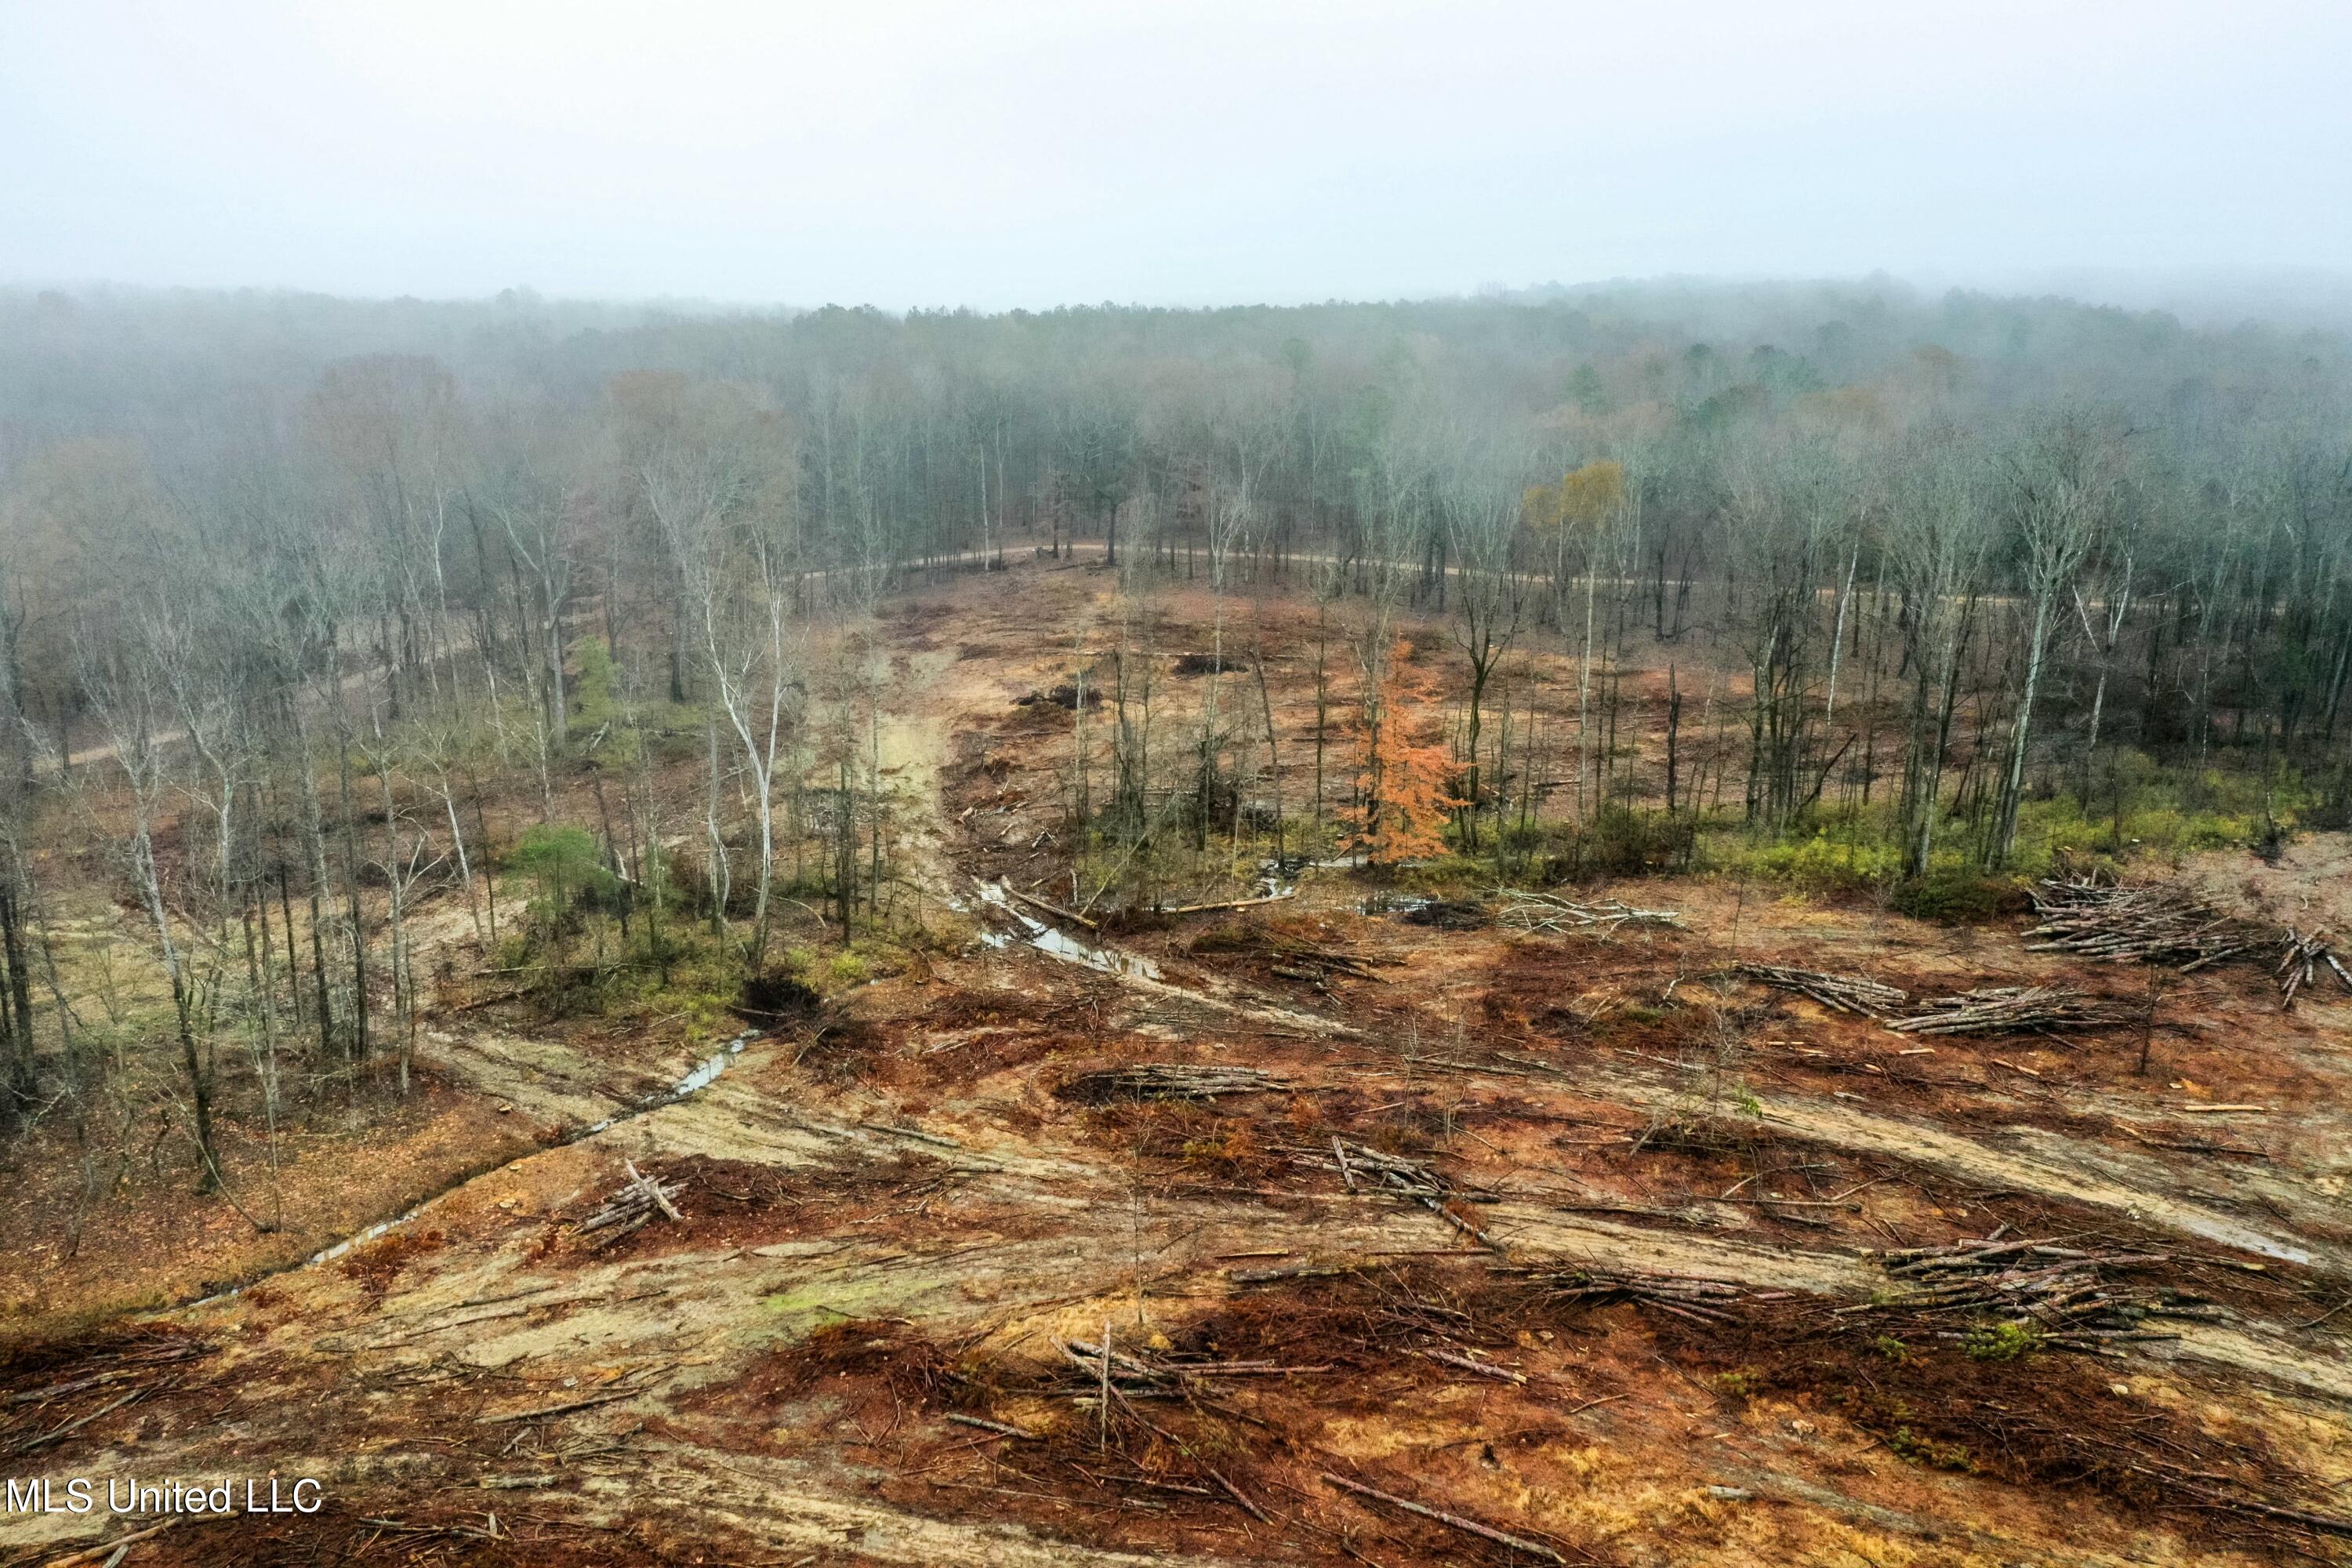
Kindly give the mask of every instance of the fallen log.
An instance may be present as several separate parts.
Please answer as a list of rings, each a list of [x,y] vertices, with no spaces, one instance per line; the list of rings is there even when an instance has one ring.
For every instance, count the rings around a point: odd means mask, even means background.
[[[1296,898],[1297,889],[1293,888],[1270,894],[1231,900],[1199,903],[1160,910],[1155,912],[1171,917],[1198,913],[1253,908]]]
[[[1423,1348],[1417,1352],[1428,1359],[1499,1381],[1524,1386],[1528,1381],[1525,1374],[1469,1356],[1435,1349]]]
[[[1328,1472],[1320,1472],[1320,1479],[1334,1487],[1399,1509],[1512,1550],[1559,1564],[1565,1568],[1569,1559],[1551,1548],[1469,1519],[1408,1500]]]
[[[1089,931],[1098,931],[1097,923],[1089,917],[1013,887],[1009,881],[1000,880],[999,885],[1012,897],[1062,920],[1072,921]]]

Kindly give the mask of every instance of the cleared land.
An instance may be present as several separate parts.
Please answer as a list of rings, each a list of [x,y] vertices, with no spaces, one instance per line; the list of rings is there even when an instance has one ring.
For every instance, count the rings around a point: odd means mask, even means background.
[[[1086,928],[988,886],[1063,901],[1068,864],[1055,846],[1071,710],[1020,699],[1069,679],[1073,657],[1038,636],[1109,615],[1104,574],[1042,562],[910,595],[886,614],[887,739],[908,898],[935,939],[806,1008],[751,1008],[740,1055],[730,1022],[543,1023],[487,980],[462,907],[428,910],[419,972],[446,971],[420,1052],[425,1086],[399,1118],[307,1131],[287,1159],[288,1227],[260,1237],[212,1200],[148,1198],[67,1248],[64,1164],[24,1155],[4,1217],[30,1267],[6,1286],[19,1342],[0,1378],[0,1472],[322,1478],[331,1501],[318,1516],[181,1524],[134,1546],[134,1563],[2255,1563],[2339,1554],[2352,1528],[2352,1233],[2343,1208],[2350,991],[2318,983],[2287,1013],[2263,959],[2171,976],[2152,1013],[2145,967],[2029,951],[2030,916],[1946,927],[1718,878],[1655,877],[1559,892],[1675,911],[1678,921],[1550,930],[1499,923],[1500,897],[1434,921],[1346,870],[1310,871],[1277,902]],[[1742,964],[1857,976],[1923,999],[2005,985],[2075,988],[2107,1015],[2085,1028],[1918,1036],[1742,973]],[[2345,898],[2343,838],[2315,835],[2270,865],[2217,854],[2186,877],[2244,919],[2312,919]],[[0,1562],[40,1563],[143,1525],[21,1515],[0,1520]],[[1268,683],[1286,737],[1312,722],[1303,659]],[[425,1201],[412,1218],[328,1261],[297,1258]],[[1309,612],[1270,608],[1265,647],[1296,654]],[[1172,666],[1192,610],[1179,595],[1161,640]],[[247,1278],[247,1289],[199,1304],[128,1312]],[[714,1052],[724,1070],[668,1099]]]

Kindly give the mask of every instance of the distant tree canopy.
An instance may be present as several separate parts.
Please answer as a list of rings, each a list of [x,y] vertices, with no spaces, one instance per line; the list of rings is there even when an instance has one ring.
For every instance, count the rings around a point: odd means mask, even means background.
[[[280,1053],[323,1089],[391,1068],[404,1091],[419,1019],[413,912],[451,878],[494,974],[539,973],[548,1005],[623,972],[668,978],[702,943],[759,978],[781,920],[816,916],[843,937],[886,923],[898,881],[882,744],[881,595],[914,573],[996,568],[1013,549],[1100,566],[1084,584],[1116,607],[1108,653],[1076,627],[1033,627],[1071,658],[1063,817],[1028,847],[1067,856],[1067,897],[1097,910],[1204,898],[1334,851],[1378,866],[1462,856],[1501,880],[1688,863],[1702,829],[1806,853],[1834,825],[1885,879],[1958,902],[2027,862],[2037,821],[2126,847],[2132,792],[2163,773],[2179,806],[2278,827],[2275,812],[2352,822],[2352,346],[2340,335],[2260,325],[2199,331],[2164,315],[1881,285],[1550,289],[1517,297],[1278,309],[728,312],[551,303],[519,291],[472,305],[257,293],[0,292],[0,1121],[92,1106],[111,1068],[58,994],[38,1008],[16,910],[42,916],[37,831],[79,810],[139,910],[169,979],[177,1088],[206,1179],[218,1175],[208,1114],[227,1039],[246,1048],[274,1137]],[[1258,596],[1286,589],[1313,608],[1314,727],[1284,721],[1266,666],[1306,655]],[[1165,647],[1158,593],[1180,581],[1208,598],[1194,647]],[[500,945],[500,876],[536,889]],[[1171,706],[1160,655],[1198,693]]]
[[[282,689],[368,659],[420,690],[452,680],[457,650],[569,712],[568,617],[593,603],[607,644],[659,644],[672,701],[719,700],[747,768],[766,767],[751,718],[801,698],[759,681],[784,655],[779,595],[866,603],[908,566],[999,554],[1016,539],[1244,584],[1300,559],[1329,563],[1343,592],[1377,595],[1368,566],[1401,561],[1419,609],[1465,616],[1474,689],[1461,756],[1473,796],[1505,770],[1483,757],[1486,686],[1522,629],[1549,631],[1579,653],[1578,731],[1599,725],[1627,627],[1645,618],[1662,641],[1701,625],[1750,668],[1749,813],[1782,823],[1822,791],[1841,685],[1867,626],[1908,688],[1907,810],[1927,811],[1963,710],[2006,761],[1962,774],[2005,839],[2053,700],[2095,740],[2204,752],[2220,743],[2337,756],[2352,620],[2352,345],[2340,334],[2252,323],[2215,331],[2156,313],[1881,285],[1623,286],[1454,300],[1186,310],[1103,306],[992,314],[837,308],[753,313],[550,302],[519,292],[488,302],[362,301],[262,293],[0,292],[0,637],[13,735],[67,737],[89,701],[85,670],[148,611],[160,584],[238,679]],[[1576,792],[1602,788],[1609,751],[1580,757]]]

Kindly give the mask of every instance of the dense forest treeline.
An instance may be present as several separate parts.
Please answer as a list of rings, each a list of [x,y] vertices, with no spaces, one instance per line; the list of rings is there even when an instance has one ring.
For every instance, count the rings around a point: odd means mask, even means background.
[[[823,901],[845,933],[887,902],[874,618],[879,596],[911,572],[992,565],[1015,550],[1099,560],[1139,601],[1174,578],[1211,595],[1209,684],[1183,742],[1150,740],[1149,618],[1121,619],[1118,647],[1076,667],[1072,894],[1150,902],[1177,878],[1292,854],[1461,855],[1514,877],[1574,873],[1612,812],[1681,856],[1706,824],[1772,843],[1842,823],[1899,879],[2014,871],[2034,802],[2063,799],[2125,837],[2125,792],[2158,777],[2258,803],[2266,821],[2345,813],[2352,744],[2352,343],[2315,331],[2190,330],[2166,316],[1877,285],[1612,288],[1474,300],[1209,310],[731,314],[543,302],[359,302],[263,294],[0,293],[0,740],[10,760],[0,810],[0,1008],[15,1110],[88,1104],[107,1053],[79,1047],[36,864],[42,837],[79,832],[137,904],[161,968],[179,1113],[215,1176],[209,1104],[224,1040],[236,1044],[274,1119],[281,1047],[330,1079],[387,1063],[404,1084],[419,1007],[406,921],[420,889],[457,879],[488,953],[549,963],[500,948],[493,860],[540,890],[547,931],[587,897],[663,975],[697,929],[740,970],[762,967],[785,894]],[[1311,799],[1238,641],[1227,648],[1226,600],[1280,593],[1313,608],[1318,626]],[[1407,623],[1446,627],[1446,675],[1433,727],[1396,665]],[[499,844],[483,803],[504,788],[537,804],[537,826]],[[704,780],[691,815],[657,781],[665,763]]]

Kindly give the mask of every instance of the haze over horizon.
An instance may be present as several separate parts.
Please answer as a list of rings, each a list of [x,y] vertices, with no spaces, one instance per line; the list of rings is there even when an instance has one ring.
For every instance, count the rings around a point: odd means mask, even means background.
[[[525,284],[551,297],[995,309],[1098,300],[1183,305],[1423,296],[1622,277],[1895,277],[2167,306],[2241,293],[2347,319],[2352,216],[2341,160],[2352,111],[2327,77],[2352,44],[2352,15],[2288,0],[2221,7],[2175,0],[2132,7],[2013,1],[1915,7],[1894,27],[1876,5],[1824,0],[1773,15],[1714,0],[1675,0],[1640,14],[1497,1],[1246,7],[1233,0],[1101,9],[1054,0],[980,13],[930,0],[838,8],[697,0],[651,14],[616,0],[460,6],[451,0],[315,7],[252,0],[194,10],[126,0],[28,0],[0,16],[0,141],[20,153],[0,183],[0,283],[287,288],[356,296],[478,297]]]

